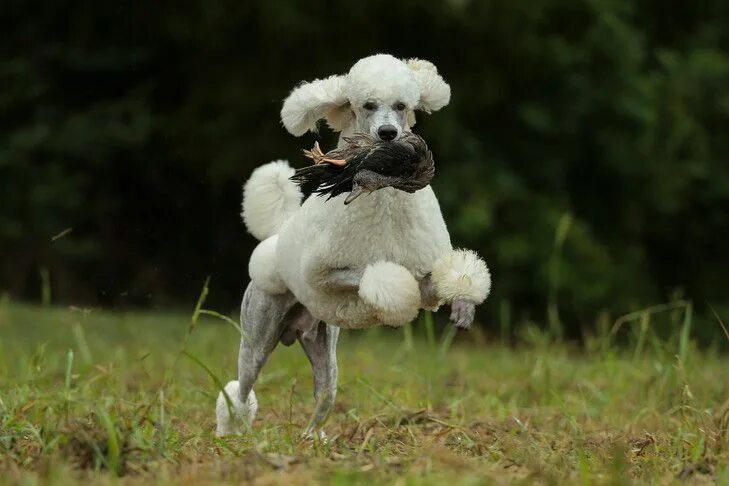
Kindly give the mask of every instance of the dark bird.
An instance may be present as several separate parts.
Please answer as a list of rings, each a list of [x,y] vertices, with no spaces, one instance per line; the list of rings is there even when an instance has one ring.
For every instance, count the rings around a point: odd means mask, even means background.
[[[331,198],[343,193],[350,192],[343,203],[348,204],[361,195],[386,187],[391,187],[407,192],[412,193],[427,186],[434,176],[435,168],[432,154],[422,137],[407,131],[401,138],[395,141],[382,141],[365,134],[356,134],[350,137],[344,137],[345,145],[324,154],[316,143],[311,151],[305,150],[304,154],[316,164],[296,170],[291,179],[299,184],[305,199],[314,194]]]

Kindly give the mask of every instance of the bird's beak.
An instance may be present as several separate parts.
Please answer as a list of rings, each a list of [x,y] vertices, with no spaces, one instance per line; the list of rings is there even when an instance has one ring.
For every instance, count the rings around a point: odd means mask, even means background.
[[[363,194],[368,194],[373,191],[361,185],[354,181],[352,190],[346,198],[343,204],[347,205]]]

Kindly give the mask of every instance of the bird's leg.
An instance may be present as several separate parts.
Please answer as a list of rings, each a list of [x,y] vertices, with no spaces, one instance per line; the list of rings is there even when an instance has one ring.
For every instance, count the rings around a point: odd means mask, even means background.
[[[317,140],[311,150],[304,150],[304,155],[314,161],[315,165],[318,165],[322,163],[328,163],[339,166],[344,166],[348,162],[344,159],[336,159],[327,157],[322,151]]]

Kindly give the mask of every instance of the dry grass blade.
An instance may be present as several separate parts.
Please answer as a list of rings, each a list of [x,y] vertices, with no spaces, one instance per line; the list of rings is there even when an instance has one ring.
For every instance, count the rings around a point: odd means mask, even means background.
[[[624,324],[638,319],[647,314],[651,315],[681,308],[686,308],[690,303],[687,301],[682,300],[673,302],[651,306],[644,309],[626,314],[617,319],[611,329],[610,334],[611,336],[615,336],[622,326]]]
[[[709,303],[709,307],[714,315],[717,321],[720,325],[723,331],[725,336],[728,342],[729,340],[729,331],[720,317],[716,310]]]

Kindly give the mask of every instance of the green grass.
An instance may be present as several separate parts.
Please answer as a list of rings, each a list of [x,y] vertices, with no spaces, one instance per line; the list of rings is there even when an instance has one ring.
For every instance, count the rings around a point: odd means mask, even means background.
[[[698,351],[691,338],[691,313],[680,309],[679,327],[667,338],[657,338],[643,317],[620,323],[621,347],[611,343],[608,334],[589,338],[583,347],[557,343],[535,327],[526,327],[516,348],[494,345],[479,332],[445,332],[427,319],[410,333],[397,328],[343,333],[339,346],[340,388],[335,410],[327,422],[328,443],[299,440],[313,406],[310,367],[298,345],[277,348],[256,386],[261,409],[249,435],[218,439],[213,435],[216,383],[234,378],[238,341],[237,329],[215,316],[202,313],[193,327],[189,315],[164,313],[112,313],[93,310],[31,307],[7,302],[0,304],[0,482],[203,482],[257,480],[264,483],[327,483],[478,484],[485,482],[537,481],[544,483],[670,483],[682,480],[729,482],[729,434],[729,359],[717,349]]]

